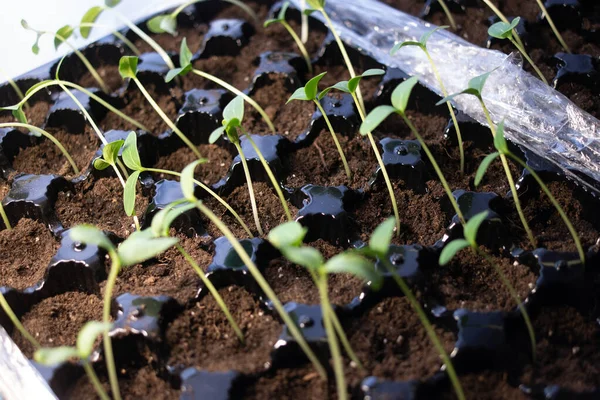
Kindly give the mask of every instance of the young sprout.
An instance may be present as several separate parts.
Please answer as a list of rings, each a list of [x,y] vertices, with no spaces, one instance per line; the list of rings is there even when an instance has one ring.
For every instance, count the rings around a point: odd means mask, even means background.
[[[304,87],[298,88],[287,101],[286,104],[293,100],[308,101],[312,101],[321,113],[326,123],[333,140],[335,144],[343,164],[348,179],[351,179],[351,171],[348,164],[343,150],[338,140],[332,125],[325,111],[319,101],[331,90],[329,88],[321,92],[318,91],[318,85],[320,81],[326,73],[325,71],[309,80]]]
[[[554,34],[561,45],[568,53],[572,53],[570,49],[564,40],[562,36],[558,30],[546,8],[541,0],[536,0],[537,3],[542,12],[543,15],[547,20]]]
[[[262,291],[269,300],[289,331],[291,335],[296,341],[304,353],[311,362],[321,377],[326,380],[327,373],[317,357],[304,338],[296,323],[292,319],[286,311],[275,293],[248,254],[226,225],[207,207],[201,201],[196,198],[194,190],[194,170],[200,161],[195,161],[184,168],[181,175],[181,188],[185,199],[192,204],[214,224],[227,239],[238,256],[248,269],[250,273]]]
[[[98,84],[101,90],[106,93],[110,92],[108,87],[90,62],[83,53],[68,41],[69,37],[71,37],[74,31],[73,27],[69,25],[66,25],[60,28],[55,32],[37,30],[30,27],[25,19],[21,20],[21,24],[24,29],[34,31],[37,35],[36,39],[32,47],[32,52],[37,55],[39,52],[39,41],[42,36],[47,34],[54,36],[54,46],[57,50],[59,46],[64,43],[71,49],[82,62],[87,69]]]
[[[184,9],[194,4],[205,0],[192,0],[182,4],[169,14],[164,14],[153,17],[147,22],[146,26],[151,32],[156,34],[165,33],[169,33],[175,37],[177,34],[177,17]],[[222,0],[228,2],[244,10],[255,22],[256,24],[260,23],[258,17],[254,11],[242,1],[238,0]]]
[[[95,227],[87,225],[81,225],[70,229],[70,236],[76,242],[98,246],[107,252],[111,261],[109,274],[106,283],[103,301],[103,313],[102,322],[106,324],[110,323],[112,298],[116,280],[122,268],[140,263],[154,257],[170,248],[178,242],[177,238],[154,237],[150,228],[132,233],[117,249],[104,233]],[[107,329],[103,335],[103,342],[107,368],[112,394],[115,400],[121,400],[111,340]]]
[[[534,361],[536,357],[536,343],[535,334],[527,311],[519,295],[515,289],[500,268],[489,255],[480,248],[476,240],[479,228],[488,215],[487,210],[470,218],[468,222],[464,225],[464,239],[456,239],[445,246],[440,255],[439,262],[440,266],[444,266],[449,263],[456,254],[461,250],[470,247],[474,254],[482,256],[495,270],[503,284],[508,290],[511,296],[514,300],[522,315],[529,334],[532,350],[532,357]]]
[[[483,88],[489,76],[494,70],[488,72],[471,79],[468,84],[468,88],[458,93],[447,96],[435,105],[440,105],[453,99],[454,97],[465,94],[475,96],[478,100],[484,113],[493,137],[495,138],[496,134],[496,129],[486,105],[483,99],[482,94]],[[530,228],[523,212],[517,190],[508,163],[506,155],[500,154],[501,161],[510,187],[518,214],[522,224],[533,247],[537,247],[536,240]]]
[[[391,51],[391,55],[393,55],[403,47],[410,46],[415,46],[420,48],[425,54],[429,62],[435,77],[435,78],[440,86],[443,96],[448,96],[448,93],[442,80],[438,70],[427,48],[427,40],[437,31],[448,27],[442,26],[429,31],[422,35],[418,42],[412,41],[404,41],[406,42],[396,44]],[[460,171],[464,176],[465,162],[464,149],[462,137],[459,125],[453,108],[450,102],[446,102],[456,131],[460,156]]]
[[[94,167],[98,170],[103,170],[109,167],[113,167],[116,172],[120,182],[125,189],[126,183],[119,171],[117,164],[119,154],[120,150],[124,143],[124,140],[117,140],[104,145],[102,152],[102,157],[94,160]]]
[[[290,25],[285,19],[285,15],[289,7],[289,3],[287,0],[282,6],[278,14],[277,18],[266,20],[263,27],[267,27],[271,25],[276,23],[280,23],[288,32],[295,42],[298,48],[302,54],[305,60],[308,70],[308,72],[311,76],[313,73],[313,69],[309,54],[307,50],[302,41]]]
[[[129,177],[125,185],[123,200],[125,211],[127,215],[131,216],[135,214],[135,204],[137,180],[142,172],[158,173],[181,177],[181,173],[164,169],[148,168],[142,166],[140,157],[138,152],[137,141],[137,137],[136,133],[132,131],[125,140],[122,155],[124,164],[133,172]],[[208,186],[197,180],[193,180],[196,184],[222,204],[234,217],[250,237],[252,233],[236,211],[224,200]],[[203,162],[207,160],[202,159]]]
[[[51,348],[39,348],[34,354],[34,360],[43,365],[54,366],[72,359],[80,360],[87,375],[98,396],[103,400],[108,400],[110,399],[103,387],[90,362],[90,358],[94,349],[94,344],[98,336],[107,334],[112,327],[112,323],[107,323],[95,321],[89,321],[81,329],[77,337],[76,345],[72,347],[70,346],[63,346]]]
[[[563,220],[569,231],[575,243],[582,265],[585,265],[585,253],[581,244],[580,239],[574,227],[561,206],[541,178],[530,166],[509,150],[507,142],[504,136],[504,120],[497,125],[496,134],[494,138],[494,145],[497,151],[485,157],[478,169],[476,174],[474,183],[477,187],[483,178],[488,168],[495,159],[500,155],[504,155],[516,162],[529,172],[534,178],[540,187],[547,196]]]
[[[262,153],[248,132],[244,129],[242,125],[244,114],[244,99],[239,96],[235,98],[224,108],[222,126],[213,131],[209,138],[209,143],[214,144],[221,136],[226,135],[230,142],[234,144],[239,154],[245,174],[248,185],[254,216],[258,231],[261,232],[251,179],[249,168],[248,169],[246,158],[241,145],[238,130],[239,129],[251,145],[259,158],[279,198],[285,213],[288,220],[291,221],[292,217],[279,183],[275,177],[269,165],[264,158]]]
[[[274,134],[275,128],[271,120],[264,110],[259,104],[246,94],[223,80],[205,72],[193,68],[192,61],[193,54],[187,45],[187,41],[185,37],[181,43],[179,58],[180,67],[178,68],[171,69],[166,76],[165,81],[169,82],[177,76],[185,76],[190,72],[213,82],[238,96],[243,97],[245,101],[249,103],[261,116],[265,121],[269,128]]]
[[[361,125],[360,129],[361,135],[367,132],[371,132],[381,124],[386,118],[392,114],[399,114],[420,143],[423,150],[426,154],[443,186],[446,193],[460,221],[464,224],[465,219],[440,168],[425,142],[416,128],[408,118],[405,113],[409,98],[413,88],[419,80],[415,76],[398,85],[392,93],[391,98],[392,105],[388,105],[378,106],[369,113]]]
[[[362,78],[383,75],[386,71],[379,69],[370,69],[348,81],[341,81],[331,87],[326,89],[326,91],[336,89],[351,95],[359,113],[361,120],[364,121],[366,117],[364,112],[360,106],[356,93],[359,87],[360,82]],[[360,133],[367,136],[376,157],[386,184],[392,205],[396,223],[396,232],[398,236],[400,233],[400,220],[397,202],[395,197],[394,190],[392,185],[385,165],[382,159],[377,146],[371,132]]]
[[[269,234],[269,241],[290,261],[306,268],[310,273],[318,289],[319,293],[324,325],[333,362],[339,400],[347,400],[347,389],[345,380],[343,362],[337,337],[339,335],[352,357],[356,358],[342,329],[336,329],[333,322],[335,314],[330,302],[328,292],[328,278],[330,274],[342,273],[354,275],[372,283],[373,288],[378,288],[381,283],[381,276],[375,271],[373,263],[355,252],[346,252],[338,254],[326,261],[317,249],[306,246],[302,246],[302,242],[307,232],[307,228],[302,227],[299,222],[289,222],[273,229]]]
[[[494,24],[488,29],[488,34],[493,37],[501,40],[508,39],[526,59],[535,71],[540,78],[544,83],[549,84],[545,78],[540,70],[534,62],[530,57],[524,47],[519,44],[515,39],[513,35],[513,31],[520,21],[520,17],[516,17],[510,24],[501,21]]]
[[[449,378],[453,386],[458,399],[464,400],[465,396],[463,390],[452,362],[435,331],[425,312],[409,287],[401,276],[397,273],[396,269],[391,263],[388,255],[394,228],[394,222],[391,218],[378,226],[374,231],[369,241],[368,246],[361,248],[359,251],[366,256],[378,259],[392,276],[396,283],[415,311],[421,323],[443,362],[446,367]]]
[[[502,12],[489,0],[483,0],[483,1],[494,13],[501,21],[507,24],[510,24],[510,22]],[[522,41],[520,37],[515,29],[514,31],[513,29],[513,35],[514,39],[518,42],[521,47],[524,47],[524,43]]]
[[[163,120],[176,134],[194,153],[199,158],[203,158],[197,148],[173,122],[169,118],[151,96],[137,77],[137,73],[138,57],[132,56],[124,56],[120,59],[119,66],[119,72],[123,79],[127,79],[128,78],[134,82],[155,111]]]

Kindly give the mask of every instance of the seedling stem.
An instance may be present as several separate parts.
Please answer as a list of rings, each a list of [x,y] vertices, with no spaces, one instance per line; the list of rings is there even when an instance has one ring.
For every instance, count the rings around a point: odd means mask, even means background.
[[[442,8],[448,19],[453,30],[455,31],[457,30],[457,26],[452,14],[446,4],[444,0],[438,0],[438,2]]]
[[[252,209],[254,219],[257,230],[260,236],[264,235],[260,222],[259,218],[258,213],[254,191],[252,181],[246,159],[245,154],[240,144],[235,142],[234,144],[240,156],[244,172],[248,187],[249,193]]]
[[[6,300],[6,299],[0,291],[0,305],[3,310],[9,318],[10,320],[23,337],[29,341],[35,349],[42,348],[40,344],[27,330],[21,323]]]
[[[563,48],[569,53],[571,53],[570,49],[564,40],[553,21],[548,12],[546,8],[541,0],[536,0],[539,7],[542,11],[543,14],[547,20],[553,32]]]
[[[12,227],[9,220],[4,208],[4,207],[1,202],[2,201],[0,198],[0,214],[4,223],[6,229],[10,231],[11,229],[12,231]]]
[[[84,370],[97,393],[101,400],[110,400],[110,398],[105,391],[99,379],[92,366],[88,360],[81,360]]]
[[[343,163],[344,168],[348,179],[351,179],[352,174],[347,161],[343,150],[338,140],[332,125],[325,111],[321,105],[319,99],[312,99],[321,113],[326,123],[331,134],[339,154]]]

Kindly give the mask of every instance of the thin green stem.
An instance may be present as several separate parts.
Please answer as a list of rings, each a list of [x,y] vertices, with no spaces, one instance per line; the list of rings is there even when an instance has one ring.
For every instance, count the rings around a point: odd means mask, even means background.
[[[500,156],[507,180],[515,202],[515,206],[522,224],[525,230],[529,240],[535,249],[537,246],[537,242],[530,228],[523,212],[517,190],[508,163],[506,156],[500,152]],[[479,100],[493,137],[496,135],[496,129],[489,112],[482,98],[478,98]]]
[[[5,211],[4,207],[2,204],[2,199],[0,199],[0,214],[6,229],[10,231],[11,229],[12,231],[12,226]]]
[[[9,123],[0,123],[0,128],[11,127],[19,127],[34,131],[43,136],[47,138],[53,142],[65,157],[71,166],[75,174],[75,175],[79,175],[80,172],[78,168],[72,158],[68,152],[58,140],[52,135],[44,130],[33,125],[15,122],[11,122]]]
[[[456,200],[453,195],[448,183],[445,178],[440,168],[425,142],[417,130],[405,114],[400,113],[403,119],[415,136],[420,143],[422,148],[425,152],[443,186],[448,198],[452,205],[462,225],[466,224],[465,223],[465,219],[461,210]]]
[[[556,199],[552,194],[539,175],[528,165],[515,155],[509,152],[507,155],[530,173],[547,196],[563,220],[569,231],[575,243],[582,264],[585,265],[585,253],[578,235],[570,220]]]
[[[456,116],[454,109],[449,101],[446,103],[450,113],[455,129],[457,137],[459,149],[460,157],[460,167],[461,175],[464,175],[465,169],[465,163],[464,146],[460,129]],[[431,56],[427,49],[425,47],[424,51],[427,57],[430,64],[435,77],[439,85],[441,90],[444,97],[448,97],[448,93],[446,89],[438,69]]]
[[[40,344],[27,330],[21,323],[6,300],[6,299],[0,291],[0,306],[9,318],[15,327],[25,339],[29,341],[35,349],[42,348]]]
[[[132,78],[144,96],[154,109],[157,113],[163,120],[177,135],[194,153],[198,159],[202,158],[201,154],[197,148],[169,118],[151,96],[144,87],[137,77]]]
[[[397,272],[386,257],[381,257],[380,259],[399,287],[415,311],[421,323],[425,329],[431,341],[443,362],[446,367],[449,378],[453,386],[458,399],[460,400],[464,400],[465,396],[461,385],[451,360],[438,337],[433,326],[429,320],[425,312],[411,290],[402,278]]]
[[[334,328],[337,334],[344,349],[350,358],[362,372],[366,373],[366,370],[353,350],[341,324],[335,312],[330,304],[328,304],[328,312],[332,322]]]
[[[553,32],[563,48],[569,53],[571,53],[570,49],[564,40],[553,21],[548,12],[542,1],[538,0],[536,0],[537,3],[543,14],[547,20]]]
[[[101,90],[105,93],[110,93],[110,90],[98,73],[86,57],[73,45],[64,38],[59,35],[52,33],[51,34],[57,37],[60,41],[68,46],[77,56],[82,62],[86,68],[99,85]]]
[[[141,53],[135,44],[128,39],[122,34],[118,31],[115,30],[110,33],[120,40],[137,56],[141,56]],[[77,27],[88,27],[95,28],[93,27],[102,28],[113,29],[113,27],[106,25],[94,23],[82,23]]]
[[[489,0],[483,0],[483,1],[494,13],[501,21],[505,23],[510,25],[510,22],[502,12]],[[516,30],[517,29],[513,29],[513,36],[517,42],[522,46],[520,47],[524,47],[524,44],[521,39]]]
[[[253,235],[250,229],[244,222],[239,215],[231,206],[209,187],[200,181],[194,179],[194,183],[196,184],[208,193],[226,208],[234,217],[250,237],[254,236]],[[161,169],[151,168],[145,168],[144,166],[143,171],[159,173],[180,177],[181,173],[173,171]]]
[[[110,323],[111,319],[111,314],[112,296],[117,278],[121,269],[121,265],[119,257],[115,249],[109,250],[109,254],[111,261],[111,268],[106,283],[103,302],[103,322],[106,324]],[[116,367],[114,361],[114,357],[111,338],[108,331],[106,330],[103,335],[103,342],[107,368],[112,395],[115,400],[120,400],[121,398]]]
[[[530,339],[532,350],[532,358],[535,363],[536,357],[536,342],[535,333],[528,313],[520,297],[515,289],[500,268],[490,256],[476,246],[472,246],[474,253],[482,256],[488,263],[492,265],[500,278],[503,284],[508,290],[511,296],[516,303],[519,310],[522,315],[527,328]]]
[[[322,311],[323,317],[323,322],[327,337],[330,351],[333,362],[334,375],[335,375],[337,391],[339,400],[345,400],[348,398],[347,394],[347,390],[344,373],[344,367],[340,349],[336,334],[327,305],[329,304],[329,301],[326,275],[319,277],[317,286],[318,286]]]
[[[196,69],[192,69],[192,72],[197,75],[209,80],[237,95],[240,96],[256,110],[262,117],[265,121],[271,131],[275,134],[275,128],[273,123],[262,107],[248,95],[226,82],[212,75],[202,71]]]
[[[325,370],[303,336],[297,325],[285,310],[282,304],[275,293],[234,235],[224,223],[209,209],[201,202],[201,201],[197,201],[195,205],[223,234],[228,240],[237,254],[246,266],[257,283],[263,292],[270,301],[292,336],[296,341],[307,357],[312,363],[319,374],[323,379],[327,379],[327,375]]]
[[[240,156],[246,179],[248,187],[251,204],[254,219],[257,230],[260,236],[263,236],[264,233],[261,226],[259,218],[258,213],[256,202],[255,195],[248,165],[247,164],[246,158],[242,148],[239,143],[235,143],[235,146]]]
[[[21,90],[14,80],[7,76],[4,71],[0,68],[0,75],[4,77],[9,84],[13,89],[21,101],[23,100],[24,96],[23,92]],[[25,102],[25,108],[29,108],[29,104]]]
[[[347,176],[350,181],[352,175],[343,150],[338,140],[334,130],[328,117],[325,111],[318,100],[313,100],[323,117],[331,134],[339,154],[343,163],[344,168]]]
[[[107,394],[102,385],[98,377],[93,368],[88,360],[82,360],[82,364],[85,371],[96,392],[101,400],[110,400],[110,398]]]
[[[530,57],[526,51],[524,47],[519,46],[519,45],[514,39],[509,37],[509,39],[511,42],[517,49],[525,58],[535,71],[539,78],[547,85],[548,85],[548,83],[541,71]]]
[[[287,202],[284,196],[279,183],[275,177],[269,165],[262,155],[262,153],[254,141],[251,136],[246,130],[242,128],[242,131],[251,145],[258,156],[279,198],[283,208],[288,221],[293,221]]]
[[[211,294],[225,315],[231,326],[241,343],[244,343],[244,335],[240,328],[231,314],[226,304],[210,280],[206,277],[205,273],[185,249],[178,243],[176,247],[200,278]]]
[[[307,65],[309,75],[313,75],[313,69],[309,54],[306,48],[301,40],[287,21],[283,20],[282,19],[281,23],[292,37],[303,56]]]
[[[457,31],[457,26],[453,16],[446,4],[444,0],[438,0],[438,2],[442,8],[448,19],[453,30]]]

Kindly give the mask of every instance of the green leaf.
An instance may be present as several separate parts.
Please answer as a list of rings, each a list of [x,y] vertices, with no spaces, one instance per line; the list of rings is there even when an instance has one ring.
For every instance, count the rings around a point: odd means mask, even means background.
[[[95,23],[97,19],[102,12],[103,8],[99,6],[94,6],[87,11],[83,16],[81,20],[80,25],[91,24]],[[88,38],[92,28],[91,26],[80,26],[80,33],[83,38]]]
[[[120,0],[105,0],[105,5],[110,8],[114,7],[120,3],[122,1]]]
[[[317,95],[317,100],[319,101],[325,97],[333,88],[334,87],[327,87]]]
[[[378,256],[383,257],[387,255],[393,234],[395,226],[395,218],[389,218],[378,226],[374,231],[369,241],[369,246]]]
[[[127,167],[134,171],[140,170],[144,167],[142,167],[137,145],[137,134],[132,130],[127,137],[125,141],[123,146],[122,157],[123,161]]]
[[[208,140],[210,144],[213,144],[217,142],[218,140],[223,134],[225,130],[225,125],[214,130],[210,135]]]
[[[305,247],[287,247],[280,249],[284,256],[291,262],[312,270],[317,271],[323,266],[324,260],[321,254],[318,250],[311,247],[303,246]]]
[[[476,173],[474,181],[474,186],[479,186],[487,170],[493,161],[500,155],[497,151],[486,156],[479,166]]]
[[[131,235],[119,246],[118,251],[119,256],[124,267],[134,265],[155,257],[161,253],[167,250],[178,242],[177,238],[168,237],[154,238],[151,237],[151,231],[147,228],[146,230],[135,232]]]
[[[487,217],[489,212],[485,211],[479,213],[472,217],[468,220],[464,227],[464,234],[465,238],[471,246],[476,247],[477,245],[476,239],[478,230],[480,226]]]
[[[304,87],[302,87],[297,89],[287,101],[286,104],[294,100],[307,101],[311,100],[306,96],[306,92]]]
[[[324,90],[324,91],[328,89],[336,89],[341,91],[345,93],[352,93],[349,87],[349,81],[340,81],[334,85]]]
[[[70,359],[79,357],[79,354],[76,348],[67,346],[58,346],[60,347],[48,348],[41,348],[35,351],[34,356],[34,360],[40,364],[50,366],[58,365],[67,361]]]
[[[280,20],[285,20],[286,13],[288,9],[290,4],[289,1],[285,1],[281,7],[280,12],[279,10],[278,17],[276,17]]]
[[[135,206],[137,183],[141,171],[138,170],[133,172],[129,177],[126,182],[123,193],[123,202],[124,208],[126,215],[131,216],[135,215]]]
[[[120,59],[119,66],[119,72],[123,79],[128,78],[135,78],[137,73],[138,57],[132,56],[124,56]]]
[[[348,81],[347,85],[349,92],[347,93],[353,93],[356,91],[361,80],[366,77],[377,76],[385,74],[385,71],[381,69],[368,69],[370,70],[366,70],[363,74],[356,76]]]
[[[307,4],[313,9],[320,10],[318,9],[323,9],[325,5],[325,0],[306,0]]]
[[[398,85],[392,93],[391,98],[392,105],[399,111],[403,113],[405,112],[413,87],[418,83],[418,79],[415,77],[411,77]]]
[[[223,111],[223,117],[225,121],[233,123],[238,126],[240,125],[243,120],[244,114],[244,100],[242,96],[237,96],[227,104]]]
[[[502,154],[508,154],[509,152],[508,144],[505,138],[504,133],[504,120],[502,120],[497,126],[496,130],[496,134],[494,137],[494,145],[497,150]]]
[[[269,19],[264,22],[263,27],[266,28],[275,23],[278,23],[282,21],[281,19]]]
[[[200,164],[201,160],[196,160],[185,167],[182,172],[180,178],[180,183],[182,192],[186,200],[192,202],[196,201],[194,175],[194,171],[197,165]]]
[[[57,30],[57,31],[54,38],[54,44],[55,50],[65,41],[71,36],[74,30],[74,28],[69,25],[65,25]]]
[[[488,34],[494,38],[503,39],[509,39],[513,37],[513,29],[518,25],[520,21],[520,17],[516,17],[510,24],[501,21],[494,24],[488,29]]]
[[[158,34],[166,32],[176,36],[177,32],[177,23],[176,18],[168,14],[164,15],[161,15],[154,17],[148,21],[146,25],[151,32]]]
[[[95,169],[100,170],[104,170],[111,166],[111,165],[102,158],[98,158],[94,160],[93,165]]]
[[[12,109],[12,114],[19,122],[24,124],[28,124],[28,121],[26,115],[22,109],[21,108],[17,108],[13,110]]]
[[[180,67],[183,68],[188,67],[186,66],[191,66],[193,55],[192,51],[190,50],[187,44],[187,39],[184,37],[181,43],[180,50],[179,59]]]
[[[176,76],[180,75],[183,76],[187,74],[188,72],[192,70],[192,67],[193,66],[189,65],[184,68],[175,68],[169,71],[168,72],[165,77],[165,82],[169,82],[173,80]]]
[[[388,116],[396,111],[395,107],[385,105],[383,106],[379,106],[372,110],[367,116],[361,125],[360,130],[360,134],[364,135],[376,129]]]
[[[382,279],[381,275],[377,273],[372,262],[361,256],[355,253],[345,252],[336,255],[330,259],[325,264],[325,269],[326,273],[347,273],[361,278],[366,281],[371,282],[374,287],[379,287]]]
[[[475,96],[481,97],[482,92],[485,84],[487,80],[491,73],[495,71],[495,69],[485,73],[481,75],[475,77],[468,81],[468,89],[462,93],[477,95]],[[468,92],[469,88],[472,90]]]
[[[292,221],[280,225],[271,230],[268,235],[268,239],[274,247],[279,249],[292,246],[297,247],[301,246],[303,240],[308,230],[308,229],[304,227],[298,222]]]
[[[164,29],[161,27],[161,23],[164,18],[168,16],[165,15],[159,15],[150,19],[146,24],[147,27],[150,32],[157,34],[164,33]]]
[[[304,87],[305,95],[308,100],[312,100],[316,99],[318,92],[318,85],[320,81],[324,76],[327,72],[323,72],[309,80]]]
[[[82,327],[77,337],[77,341],[76,346],[80,358],[84,359],[88,358],[91,354],[93,350],[95,342],[99,335],[103,334],[112,328],[112,323],[105,323],[97,321],[89,321]]]
[[[445,246],[440,254],[439,263],[440,266],[443,266],[449,263],[456,254],[463,249],[469,247],[469,242],[463,239],[456,239]]]
[[[21,22],[21,26],[25,29],[29,30],[31,29],[27,21],[23,19],[21,19],[20,24]]]
[[[168,206],[156,213],[152,219],[151,225],[151,229],[154,237],[159,237],[161,236],[168,237],[170,228],[172,224],[179,216],[195,207],[195,205],[190,203],[182,204],[185,200],[182,199],[169,204]]]
[[[104,145],[102,152],[104,160],[110,164],[115,166],[119,153],[119,152],[122,147],[124,143],[124,140],[117,140]]]
[[[87,244],[95,245],[99,247],[108,251],[114,250],[114,246],[112,242],[106,237],[102,231],[95,227],[90,225],[80,225],[73,228],[68,231],[70,236],[73,241],[82,243]]]
[[[425,50],[427,42],[432,35],[437,31],[449,28],[449,26],[439,26],[423,34],[419,40],[420,44],[422,45]]]
[[[34,43],[31,48],[33,53],[37,55],[38,53],[39,55],[39,40],[41,36],[42,35],[38,34]]]
[[[305,15],[309,16],[313,13],[318,11],[320,10],[309,8],[305,9],[304,9],[302,13]]]
[[[401,48],[409,46],[416,46],[421,48],[425,51],[425,48],[422,43],[415,41],[407,41],[399,43],[398,43],[394,45],[390,52],[392,56],[396,54]]]

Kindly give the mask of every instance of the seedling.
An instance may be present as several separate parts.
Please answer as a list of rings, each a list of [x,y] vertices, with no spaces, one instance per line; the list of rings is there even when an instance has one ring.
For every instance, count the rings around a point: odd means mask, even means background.
[[[412,291],[390,262],[388,255],[394,228],[394,223],[391,218],[378,226],[373,233],[367,246],[360,249],[360,253],[369,257],[379,259],[386,269],[392,276],[396,283],[415,311],[429,338],[436,349],[445,365],[450,380],[453,386],[458,399],[464,400],[465,396],[463,390],[452,362],[435,331],[425,312],[416,298]]]
[[[39,52],[39,41],[42,36],[47,34],[54,36],[54,46],[57,50],[59,46],[64,43],[71,49],[82,62],[87,69],[98,84],[101,90],[106,93],[111,92],[96,70],[85,56],[78,49],[67,40],[74,34],[74,29],[71,25],[66,25],[60,28],[55,32],[37,30],[29,26],[29,25],[25,19],[21,20],[21,24],[24,29],[33,31],[37,34],[36,39],[32,47],[32,52],[37,55]]]
[[[519,44],[515,39],[513,35],[513,31],[520,21],[520,17],[516,17],[510,24],[501,21],[494,24],[488,29],[488,34],[493,37],[502,40],[506,39],[510,41],[525,58],[529,63],[543,82],[547,84],[549,83],[547,81],[540,70],[534,62],[530,57],[524,47]]]
[[[15,81],[5,74],[5,73],[0,67],[0,76],[5,79],[8,83],[13,89],[20,100],[23,100],[24,96],[23,92],[21,90]],[[26,102],[24,107],[28,108],[29,106]]]
[[[288,100],[286,104],[293,100],[308,101],[312,101],[321,113],[326,123],[333,140],[339,153],[348,179],[351,179],[351,172],[344,153],[329,119],[325,111],[319,101],[331,90],[327,89],[321,92],[318,91],[318,85],[320,81],[327,72],[323,72],[308,81],[305,86],[297,89]]]
[[[503,283],[516,303],[522,315],[529,334],[532,350],[532,357],[535,362],[536,356],[536,342],[535,335],[532,324],[527,311],[519,295],[515,289],[500,268],[488,254],[480,249],[479,245],[476,240],[478,231],[482,223],[488,216],[487,210],[470,218],[468,222],[464,225],[464,239],[457,239],[447,244],[442,251],[440,255],[439,262],[440,266],[444,266],[449,263],[460,250],[470,247],[474,254],[482,257],[493,267]]]
[[[259,104],[246,94],[223,80],[205,72],[193,68],[192,61],[193,54],[187,45],[187,41],[185,37],[181,43],[179,58],[180,68],[174,68],[170,70],[166,76],[165,81],[169,82],[177,76],[185,76],[190,72],[213,82],[238,96],[240,96],[254,108],[261,116],[265,121],[272,132],[275,133],[275,128],[271,120],[263,109]]]
[[[537,3],[542,12],[543,15],[547,20],[554,34],[561,45],[568,53],[572,53],[570,49],[564,40],[553,21],[548,12],[546,8],[541,0],[536,0]]]
[[[312,350],[307,343],[298,327],[285,310],[282,304],[260,271],[245,250],[226,225],[207,207],[200,200],[196,198],[194,191],[194,170],[200,161],[195,161],[184,168],[181,177],[181,185],[182,191],[186,200],[193,205],[212,222],[227,239],[238,256],[248,269],[250,273],[259,286],[262,291],[269,300],[289,331],[292,336],[323,379],[327,377],[326,371]]]
[[[471,79],[468,84],[468,88],[458,93],[447,96],[435,105],[439,105],[448,102],[457,96],[465,94],[475,96],[478,100],[484,113],[493,137],[495,138],[496,134],[496,129],[482,96],[482,92],[485,84],[489,76],[494,70],[488,72]],[[535,236],[534,237],[523,212],[517,190],[508,163],[506,155],[500,154],[501,161],[510,187],[518,214],[522,224],[533,247],[537,247]]]
[[[76,242],[94,245],[105,250],[109,255],[111,262],[110,270],[106,283],[103,301],[103,315],[102,322],[106,324],[110,323],[112,297],[116,280],[122,268],[140,263],[152,258],[165,251],[177,243],[177,238],[155,237],[150,228],[132,233],[117,249],[109,239],[98,228],[87,225],[81,225],[70,229],[70,236]],[[104,330],[103,335],[104,351],[112,394],[115,400],[121,400],[111,340],[108,330]]]
[[[280,23],[288,32],[295,42],[298,48],[302,54],[305,60],[308,70],[308,72],[311,76],[313,73],[313,69],[309,54],[307,50],[302,41],[290,25],[285,19],[285,15],[289,6],[289,2],[286,1],[282,6],[278,14],[277,18],[266,20],[263,27],[267,27],[271,25],[276,23]]]
[[[477,187],[483,178],[487,170],[493,161],[502,154],[516,162],[529,172],[549,199],[563,220],[569,231],[576,245],[582,265],[585,265],[585,253],[581,244],[580,239],[574,227],[561,206],[538,174],[525,162],[508,149],[508,145],[504,136],[504,120],[497,125],[496,134],[494,138],[494,145],[497,151],[485,157],[478,169],[476,174],[474,183]]]
[[[261,235],[263,234],[258,217],[255,198],[250,173],[245,156],[240,141],[238,130],[241,131],[251,145],[258,156],[272,184],[276,191],[288,220],[291,221],[292,217],[279,183],[275,177],[269,165],[264,158],[262,153],[248,132],[243,128],[242,124],[244,116],[244,99],[239,96],[230,101],[223,111],[223,117],[222,126],[213,131],[209,138],[209,143],[215,143],[221,136],[226,135],[230,142],[234,144],[239,154],[245,174],[248,186],[255,222],[258,230]]]
[[[125,188],[126,184],[123,178],[118,169],[117,164],[119,152],[124,143],[124,140],[117,140],[104,145],[102,152],[102,157],[94,160],[94,167],[98,170],[103,170],[107,168],[112,166],[116,173],[123,187]]]
[[[343,329],[336,329],[333,322],[335,314],[330,302],[328,292],[328,278],[330,274],[342,273],[354,275],[371,283],[375,289],[381,284],[381,277],[375,270],[372,262],[354,252],[346,252],[338,254],[325,262],[322,254],[315,248],[301,245],[308,229],[303,227],[297,222],[288,222],[272,230],[269,234],[269,240],[288,260],[305,268],[309,271],[319,292],[324,325],[333,362],[339,400],[347,400],[347,389],[345,380],[343,362],[337,337],[346,345],[347,352],[357,359],[349,344]]]
[[[159,15],[150,19],[146,25],[150,31],[157,34],[164,33],[169,33],[176,37],[177,33],[177,17],[184,9],[203,0],[193,0],[182,4],[172,12],[168,14]],[[259,20],[255,12],[243,2],[238,0],[222,0],[228,2],[242,9],[258,24]]]
[[[429,62],[435,77],[435,78],[440,86],[443,96],[448,96],[448,93],[442,80],[438,70],[427,48],[427,42],[429,39],[436,31],[447,28],[446,26],[442,26],[429,31],[422,35],[418,42],[412,41],[404,41],[406,42],[396,44],[391,51],[391,55],[393,55],[403,47],[410,46],[415,46],[421,49],[425,54]],[[460,158],[460,171],[464,176],[465,162],[464,149],[462,137],[459,125],[453,108],[450,102],[446,102],[456,131],[459,148]]]
[[[445,2],[445,0],[438,0],[439,5],[442,7],[443,11],[446,15],[453,30],[457,31],[457,26],[452,14],[449,9]]]
[[[416,128],[412,123],[405,113],[409,98],[413,88],[419,80],[415,76],[398,85],[392,93],[391,98],[392,105],[388,105],[378,106],[369,113],[361,125],[360,130],[361,134],[371,132],[381,124],[386,118],[395,113],[401,116],[404,121],[420,143],[423,150],[426,154],[443,186],[446,193],[460,221],[464,224],[465,219],[440,168],[428,147]]]
[[[72,347],[70,346],[63,346],[51,348],[40,348],[34,354],[35,361],[43,365],[54,366],[67,361],[75,359],[80,360],[87,375],[98,396],[103,400],[109,400],[109,397],[98,378],[89,360],[94,349],[94,344],[98,336],[107,334],[113,324],[94,321],[89,321],[83,326],[78,335],[76,345]]]

